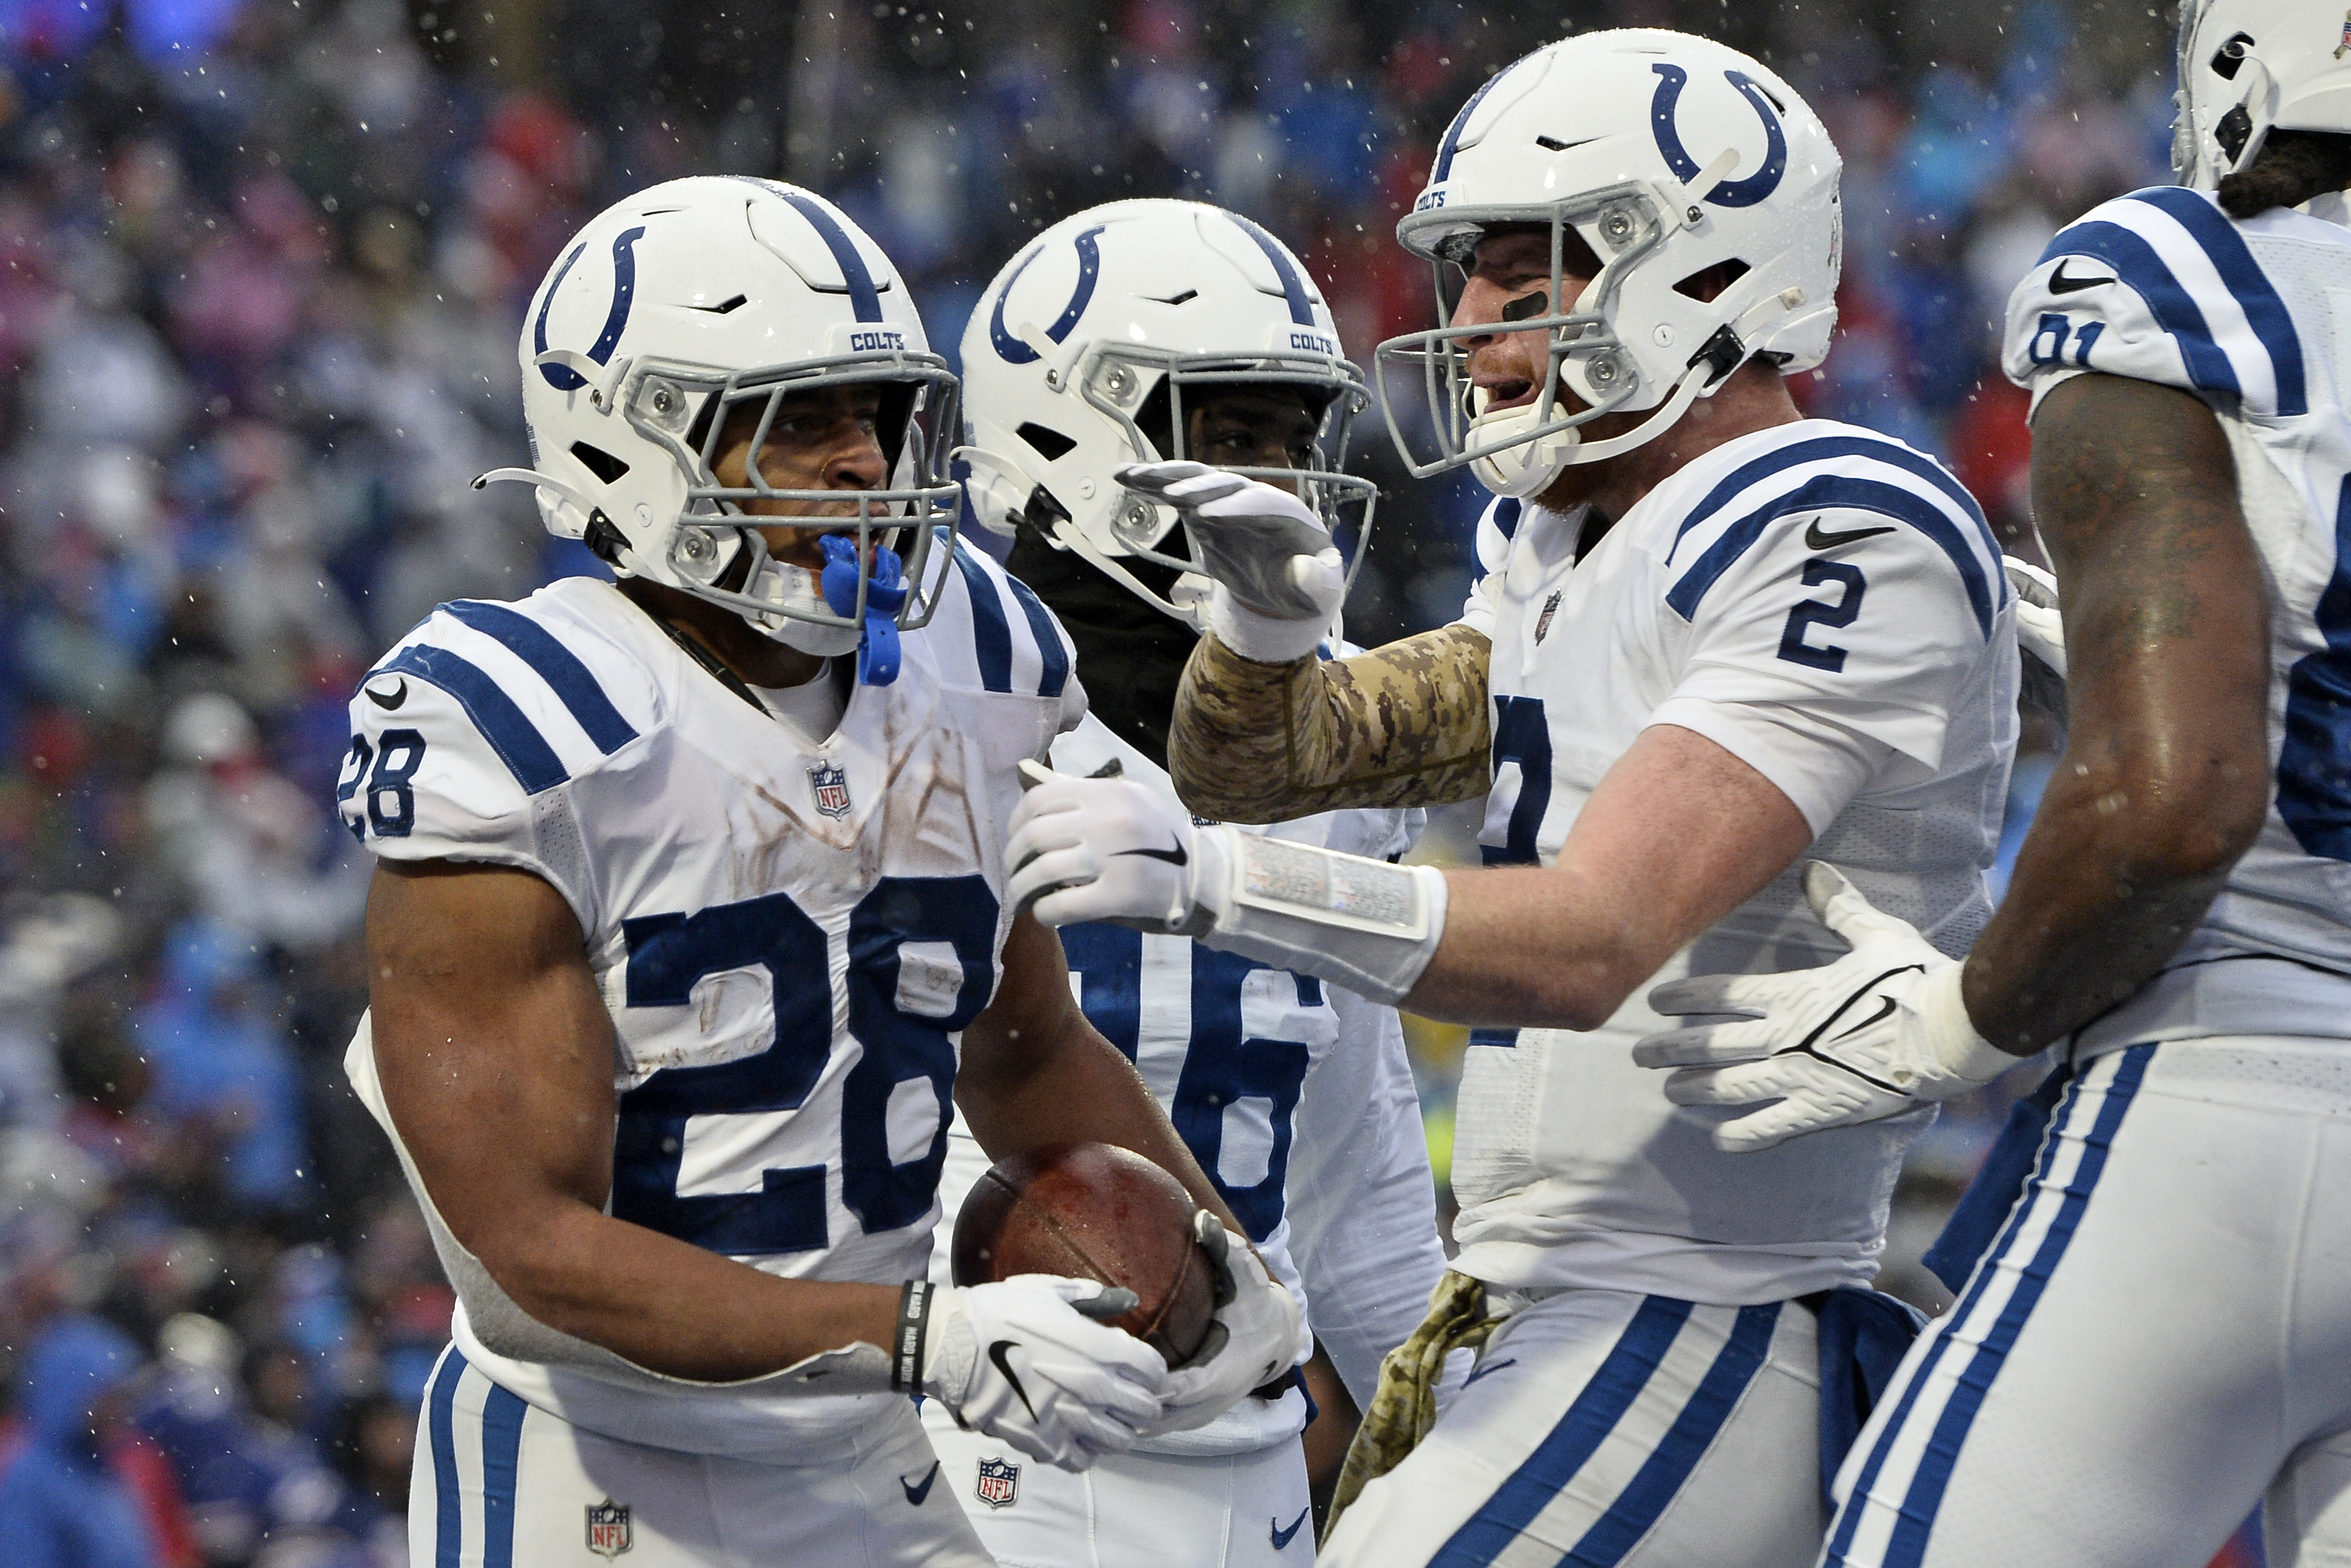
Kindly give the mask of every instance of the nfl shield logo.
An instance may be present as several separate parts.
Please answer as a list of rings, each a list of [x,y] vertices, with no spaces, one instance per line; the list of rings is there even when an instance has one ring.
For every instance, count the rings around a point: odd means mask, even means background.
[[[1540,612],[1534,632],[1534,641],[1540,643],[1547,633],[1563,595],[1563,591],[1552,592]]]
[[[978,1500],[992,1509],[1000,1509],[1013,1503],[1017,1498],[1019,1467],[1016,1464],[998,1458],[983,1458],[978,1460],[975,1491]]]
[[[589,1551],[610,1559],[630,1551],[632,1545],[630,1507],[615,1503],[609,1496],[600,1504],[586,1507],[586,1543]]]
[[[845,771],[829,761],[821,761],[809,770],[816,806],[820,814],[836,821],[844,818],[851,810],[851,798]]]

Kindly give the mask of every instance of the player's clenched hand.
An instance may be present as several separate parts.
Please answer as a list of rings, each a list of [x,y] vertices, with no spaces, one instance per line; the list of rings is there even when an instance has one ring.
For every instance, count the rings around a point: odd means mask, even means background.
[[[1311,1349],[1301,1337],[1301,1318],[1290,1291],[1272,1278],[1253,1249],[1234,1240],[1215,1216],[1203,1209],[1195,1216],[1195,1236],[1216,1265],[1216,1311],[1207,1339],[1189,1362],[1169,1374],[1162,1396],[1163,1414],[1146,1427],[1145,1436],[1205,1426],[1249,1393],[1275,1383]]]
[[[1035,1458],[1071,1470],[1085,1470],[1100,1454],[1123,1451],[1162,1414],[1159,1395],[1167,1375],[1160,1353],[1126,1333],[1082,1316],[1071,1303],[1091,1300],[1104,1289],[1098,1281],[1044,1275],[1019,1275],[1003,1281],[964,1288],[937,1287],[929,1295],[923,1355],[922,1391],[942,1402],[961,1424],[1008,1443]]]
[[[1177,509],[1205,574],[1218,585],[1211,612],[1217,638],[1243,657],[1269,663],[1287,663],[1311,654],[1328,631],[1345,592],[1345,566],[1320,517],[1297,496],[1272,485],[1190,462],[1122,465],[1113,476],[1124,488]]]
[[[1113,778],[1074,779],[1024,762],[1023,776],[1031,785],[1011,819],[1005,860],[1011,872],[1006,889],[1016,908],[1029,908],[1040,923],[1051,926],[1091,921],[1110,921],[1150,931],[1199,935],[1208,929],[1212,917],[1199,894],[1221,887],[1224,865],[1223,847],[1212,835],[1198,834],[1187,815],[1138,783]]]
[[[1806,868],[1804,887],[1814,912],[1855,950],[1827,966],[1771,975],[1705,977],[1667,983],[1650,992],[1649,1006],[1666,1015],[1732,1014],[1752,1020],[1680,1029],[1647,1036],[1635,1045],[1635,1060],[1645,1067],[1678,1069],[1664,1085],[1668,1100],[1684,1105],[1739,1105],[1777,1102],[1715,1129],[1716,1146],[1732,1153],[1766,1149],[1795,1135],[1876,1120],[1966,1092],[1994,1078],[2020,1060],[1982,1040],[1969,1019],[1960,998],[1961,965],[1933,947],[1909,924],[1875,909],[1842,873],[1819,861]]]

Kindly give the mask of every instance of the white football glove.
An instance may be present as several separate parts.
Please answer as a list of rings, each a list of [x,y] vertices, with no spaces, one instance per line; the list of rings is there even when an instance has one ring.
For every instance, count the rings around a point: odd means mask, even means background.
[[[1655,988],[1648,1004],[1662,1015],[1740,1014],[1754,1020],[1687,1028],[1649,1035],[1635,1045],[1635,1061],[1646,1068],[1679,1068],[1664,1085],[1667,1099],[1682,1105],[1740,1105],[1777,1101],[1715,1129],[1714,1145],[1731,1154],[1766,1149],[1796,1135],[1877,1120],[1965,1093],[1992,1080],[2022,1060],[1984,1041],[1972,1026],[1959,996],[1962,965],[1935,949],[1907,922],[1876,910],[1840,871],[1816,861],[1805,868],[1804,890],[1818,918],[1854,946],[1852,954],[1826,966],[1776,974],[1685,978]]]
[[[2020,650],[2038,658],[2062,680],[2068,674],[2058,586],[2052,573],[2018,558],[2003,556],[2002,562],[2007,577],[2018,595],[2017,627]]]
[[[1205,1426],[1249,1394],[1274,1383],[1311,1352],[1295,1299],[1269,1271],[1252,1249],[1233,1239],[1214,1215],[1203,1209],[1195,1215],[1195,1236],[1214,1262],[1217,1308],[1206,1342],[1189,1362],[1168,1374],[1161,1396],[1162,1415],[1145,1428],[1146,1437]]]
[[[1102,1454],[1124,1451],[1161,1416],[1160,1393],[1168,1376],[1162,1354],[1134,1336],[1081,1314],[1074,1303],[1090,1301],[1104,1291],[1099,1281],[1047,1275],[1019,1275],[999,1282],[963,1288],[938,1286],[930,1292],[922,1357],[921,1392],[941,1401],[960,1424],[1008,1443],[1037,1459],[1072,1471],[1084,1470]]]
[[[1021,775],[1030,786],[1012,815],[1006,852],[1008,897],[1049,927],[1090,921],[1108,921],[1153,932],[1203,936],[1214,927],[1216,904],[1227,884],[1225,848],[1219,836],[1197,831],[1188,815],[1139,783],[1117,778],[1076,779],[1050,772],[1031,761],[1022,763]]]
[[[1328,632],[1345,594],[1347,570],[1322,521],[1302,499],[1280,487],[1188,461],[1120,466],[1113,477],[1127,490],[1177,509],[1203,573],[1217,584],[1211,606],[1211,627],[1220,641],[1244,658],[1265,663],[1287,663],[1311,655]]]

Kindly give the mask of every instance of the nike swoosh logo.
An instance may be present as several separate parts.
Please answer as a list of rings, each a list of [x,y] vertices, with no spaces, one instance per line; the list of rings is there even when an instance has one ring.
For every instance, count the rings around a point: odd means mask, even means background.
[[[1893,1094],[1907,1095],[1910,1091],[1858,1069],[1849,1061],[1837,1060],[1823,1053],[1821,1037],[1836,1017],[1834,1013],[1801,1042],[1790,1050],[1811,1057],[1870,1086]],[[1909,964],[1893,967],[1871,978],[1851,994],[1857,998],[1876,986],[1901,974],[1924,971],[1924,965]],[[1892,998],[1881,998],[1888,1004],[1871,1022],[1876,1021],[1891,1009]]]
[[[1882,1004],[1879,1010],[1868,1018],[1831,1037],[1831,1042],[1871,1027],[1894,1012],[1897,1004],[1893,998],[1881,998]]]
[[[1463,1388],[1493,1373],[1516,1364],[1515,1358],[1507,1358],[1502,1360],[1479,1364],[1464,1381]]]
[[[992,1343],[988,1351],[989,1359],[1010,1385],[1033,1421],[1037,1417],[1034,1408],[1020,1381],[1009,1364],[1008,1354],[1019,1343],[1006,1339],[1000,1339]]]
[[[1156,860],[1178,866],[1186,864],[1189,857],[1179,844],[1173,848],[1165,850],[1141,848],[1116,852],[1113,857],[1130,855],[1141,856]]]
[[[1284,1550],[1295,1537],[1311,1511],[1311,1505],[1286,1529],[1280,1526],[1277,1518],[1270,1521],[1271,1544],[1275,1551]]]
[[[371,688],[362,688],[369,699],[381,708],[388,711],[396,709],[402,706],[408,694],[406,682],[403,677],[398,683],[397,688],[389,697]]]
[[[1892,526],[1858,528],[1842,532],[1830,532],[1822,528],[1819,518],[1815,517],[1809,525],[1804,536],[1806,549],[1817,551],[1895,531]]]
[[[939,1461],[935,1460],[934,1464],[925,1474],[919,1486],[910,1483],[902,1475],[899,1479],[909,1505],[919,1507],[924,1503],[937,1476],[940,1466]]]
[[[2116,280],[2111,277],[2069,277],[2065,272],[2066,261],[2062,261],[2047,281],[2050,293],[2061,295],[2105,286]]]

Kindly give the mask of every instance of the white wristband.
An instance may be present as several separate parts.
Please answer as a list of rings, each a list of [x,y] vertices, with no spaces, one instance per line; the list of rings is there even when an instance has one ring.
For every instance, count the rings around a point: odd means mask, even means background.
[[[1215,586],[1210,607],[1210,629],[1220,643],[1242,658],[1263,664],[1290,664],[1312,655],[1328,632],[1328,622],[1271,617],[1239,603],[1228,587],[1220,583]]]
[[[1448,894],[1444,875],[1433,866],[1408,867],[1253,834],[1223,824],[1202,829],[1194,840],[1200,858],[1195,895],[1214,921],[1199,936],[1207,945],[1333,982],[1373,1000],[1393,1005],[1410,993],[1441,939]]]
[[[1962,993],[1963,964],[1954,964],[1929,974],[1920,985],[1913,1004],[1926,1024],[1938,1061],[1954,1076],[1973,1082],[1990,1082],[2022,1059],[1983,1040],[1966,1011]]]

